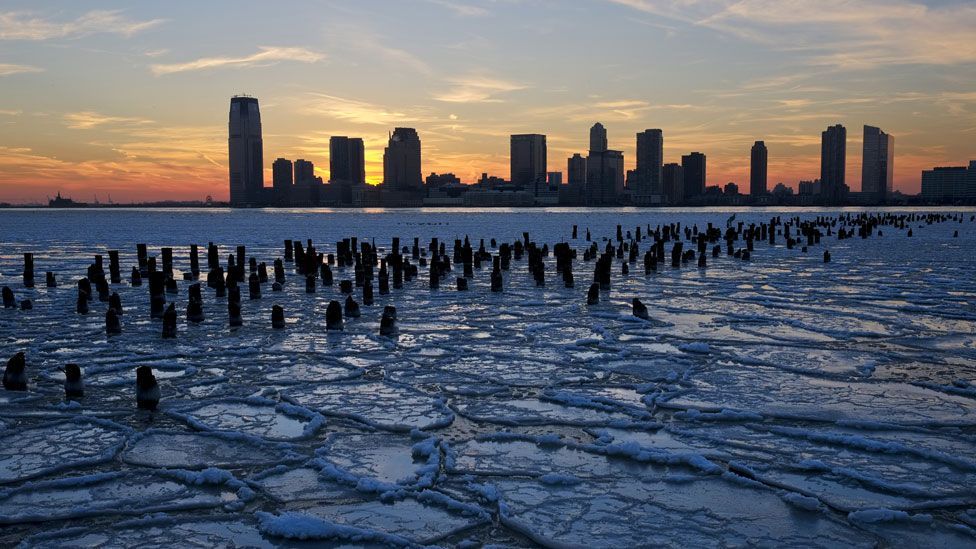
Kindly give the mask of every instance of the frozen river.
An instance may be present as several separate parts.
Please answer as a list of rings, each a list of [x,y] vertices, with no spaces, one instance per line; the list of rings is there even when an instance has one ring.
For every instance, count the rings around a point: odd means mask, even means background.
[[[602,250],[620,224],[625,232],[670,223],[725,228],[730,210],[559,210],[471,211],[0,210],[0,284],[33,301],[32,311],[0,310],[0,358],[27,353],[29,392],[0,392],[0,545],[49,546],[323,546],[425,545],[476,546],[867,546],[969,547],[976,545],[976,266],[976,209],[950,210],[960,221],[881,228],[884,236],[838,240],[835,231],[806,252],[758,241],[750,261],[708,255],[708,268],[663,266],[647,277],[640,259],[625,276],[615,260],[610,288],[595,306],[585,304],[595,262],[582,260],[587,228]],[[161,246],[173,247],[175,270],[189,273],[189,244],[199,244],[205,271],[207,242],[218,244],[222,266],[238,244],[270,268],[287,239],[312,240],[319,252],[335,253],[337,239],[356,236],[387,252],[395,235],[405,246],[437,236],[451,254],[455,238],[504,242],[521,239],[524,230],[537,245],[569,242],[580,255],[572,262],[577,286],[564,289],[551,254],[546,259],[546,286],[537,288],[522,257],[504,275],[504,292],[489,292],[490,265],[475,271],[469,292],[455,291],[460,264],[438,289],[429,289],[427,270],[345,321],[344,332],[325,332],[325,310],[353,269],[334,268],[336,285],[309,293],[289,262],[283,292],[264,286],[261,300],[249,300],[243,285],[243,327],[228,328],[226,301],[203,284],[204,322],[186,322],[188,282],[178,275],[178,293],[166,295],[179,312],[177,339],[161,340],[161,321],[149,319],[149,287],[127,284],[139,242],[158,258]],[[105,336],[105,304],[95,299],[88,315],[75,314],[76,283],[96,255],[119,249],[124,283],[112,285],[124,307],[122,335]],[[152,366],[164,397],[155,413],[135,409],[134,368]],[[839,214],[836,210],[744,210],[736,211],[735,222],[754,223]],[[64,402],[60,367],[70,362],[83,369],[87,395],[79,402]],[[399,334],[393,339],[378,334],[383,305],[397,306]],[[22,287],[24,252],[34,253],[37,288]],[[287,329],[271,330],[273,304],[284,307]],[[634,296],[648,306],[650,321],[630,314]],[[45,288],[44,272],[53,270],[60,286]]]

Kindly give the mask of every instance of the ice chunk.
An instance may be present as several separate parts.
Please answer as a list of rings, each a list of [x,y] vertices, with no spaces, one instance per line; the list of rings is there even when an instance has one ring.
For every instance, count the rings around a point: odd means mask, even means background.
[[[248,494],[247,488],[228,473],[209,469],[198,473],[178,470],[159,470],[151,472],[107,473],[65,478],[52,481],[33,482],[0,492],[0,523],[9,524],[30,521],[46,521],[111,514],[136,514],[184,509],[222,507],[236,508]]]
[[[351,418],[382,429],[405,432],[414,429],[432,429],[449,425],[454,419],[453,413],[443,403],[442,399],[431,397],[419,391],[403,386],[382,382],[351,382],[293,388],[283,395],[299,404],[319,411],[327,415]]]
[[[24,480],[61,470],[109,461],[119,452],[131,430],[110,421],[93,418],[73,418],[18,430],[10,429],[0,432],[0,484]]]
[[[255,437],[237,433],[205,432],[187,432],[156,430],[149,430],[132,436],[121,456],[124,462],[153,467],[194,469],[212,467],[267,465],[300,460],[304,458],[289,445],[280,443],[269,443]]]
[[[324,424],[324,418],[319,414],[300,407],[259,397],[250,397],[245,399],[233,398],[212,401],[201,406],[180,410],[170,409],[168,413],[183,420],[197,429],[223,431],[239,431],[271,440],[295,440],[309,438]]]

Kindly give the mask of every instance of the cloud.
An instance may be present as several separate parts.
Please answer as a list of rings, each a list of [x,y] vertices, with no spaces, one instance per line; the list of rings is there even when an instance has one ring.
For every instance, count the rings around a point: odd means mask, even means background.
[[[224,67],[244,67],[273,64],[279,61],[292,61],[308,63],[315,63],[325,58],[324,54],[299,47],[259,47],[259,52],[243,57],[208,57],[182,63],[168,64],[152,64],[151,69],[153,74],[157,76],[182,72],[202,70]]]
[[[417,115],[391,109],[364,101],[339,97],[320,93],[309,93],[308,96],[312,101],[302,100],[302,111],[360,124],[376,124],[389,126],[397,123],[416,122],[422,118]]]
[[[488,15],[489,11],[481,7],[452,0],[426,0],[429,2],[445,8],[455,13],[456,15],[468,17],[478,17]]]
[[[475,75],[449,79],[453,86],[449,91],[433,96],[436,101],[459,103],[477,103],[500,102],[503,101],[495,97],[496,94],[526,89],[526,86],[504,80]]]
[[[929,6],[912,0],[823,0],[816,2],[801,0],[683,0],[669,3],[646,0],[608,0],[614,3],[647,13],[718,31],[777,50],[796,52],[805,56],[807,64],[845,69],[871,68],[880,65],[924,64],[949,65],[976,62],[976,42],[973,38],[973,30],[976,26],[976,6],[972,3],[950,3],[940,6]]]
[[[43,72],[44,69],[26,65],[10,64],[0,63],[0,76],[6,76],[23,73],[30,73]]]
[[[64,116],[64,120],[68,128],[73,129],[90,129],[106,125],[142,125],[154,123],[152,120],[134,117],[124,117],[104,115],[93,111],[81,111],[74,113],[69,113]]]
[[[123,16],[119,10],[95,10],[88,12],[73,20],[65,21],[55,21],[37,16],[32,12],[20,11],[0,12],[0,40],[44,40],[60,38],[75,38],[95,34],[115,34],[128,37],[164,22],[162,18],[142,21],[131,20]]]

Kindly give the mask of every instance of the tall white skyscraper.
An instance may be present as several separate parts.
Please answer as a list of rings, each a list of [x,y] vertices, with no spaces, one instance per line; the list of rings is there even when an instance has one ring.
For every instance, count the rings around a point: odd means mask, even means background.
[[[229,118],[229,171],[230,201],[233,206],[259,205],[263,199],[263,144],[260,114],[257,97],[236,96],[231,98]]]

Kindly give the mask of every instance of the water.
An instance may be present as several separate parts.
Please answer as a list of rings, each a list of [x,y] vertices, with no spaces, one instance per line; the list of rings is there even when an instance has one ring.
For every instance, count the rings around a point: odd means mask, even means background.
[[[89,316],[75,315],[76,283],[95,254],[118,248],[125,280],[135,261],[135,243],[147,243],[152,256],[171,245],[176,271],[189,271],[188,245],[219,244],[222,264],[238,244],[267,264],[282,255],[283,239],[313,239],[319,252],[334,252],[336,240],[354,235],[387,250],[394,235],[405,245],[438,236],[451,250],[455,237],[514,242],[526,230],[538,244],[569,241],[582,252],[587,227],[602,247],[620,223],[625,231],[666,222],[724,226],[732,210],[281,210],[99,210],[0,210],[0,284],[35,302],[33,311],[0,310],[0,357],[26,351],[31,392],[0,397],[0,542],[50,545],[151,539],[158,543],[288,544],[281,535],[357,535],[372,542],[621,545],[658,543],[688,546],[743,544],[967,546],[976,541],[976,263],[973,209],[963,209],[964,223],[913,224],[913,237],[890,226],[869,240],[827,238],[806,253],[758,242],[750,263],[720,255],[703,270],[691,266],[644,276],[639,261],[625,277],[614,263],[612,288],[595,307],[584,305],[593,262],[575,261],[576,289],[564,289],[548,257],[545,288],[535,287],[523,261],[514,261],[501,294],[488,292],[488,269],[476,272],[469,292],[455,292],[452,276],[430,291],[425,267],[417,279],[377,300],[339,333],[325,333],[325,307],[340,296],[336,285],[309,295],[290,264],[282,293],[265,286],[262,300],[242,300],[244,327],[228,328],[226,303],[204,287],[204,323],[185,322],[188,283],[179,279],[177,340],[160,339],[161,323],[148,317],[148,288],[113,285],[125,307],[122,336],[104,336],[104,304],[94,301]],[[135,366],[151,365],[160,381],[163,399],[155,415],[134,410]],[[83,367],[88,393],[80,404],[64,404],[59,367],[72,361]],[[737,210],[736,222],[760,222],[777,215],[809,219],[836,210]],[[379,337],[379,315],[386,304],[397,306],[399,337]],[[34,252],[38,288],[25,290],[21,283],[22,253]],[[283,305],[289,324],[284,332],[270,330],[270,306]],[[629,315],[633,296],[648,305],[650,322]],[[44,271],[56,272],[59,288],[44,288]],[[28,513],[27,505],[40,505],[54,523]],[[335,279],[352,278],[351,270],[339,270]]]

